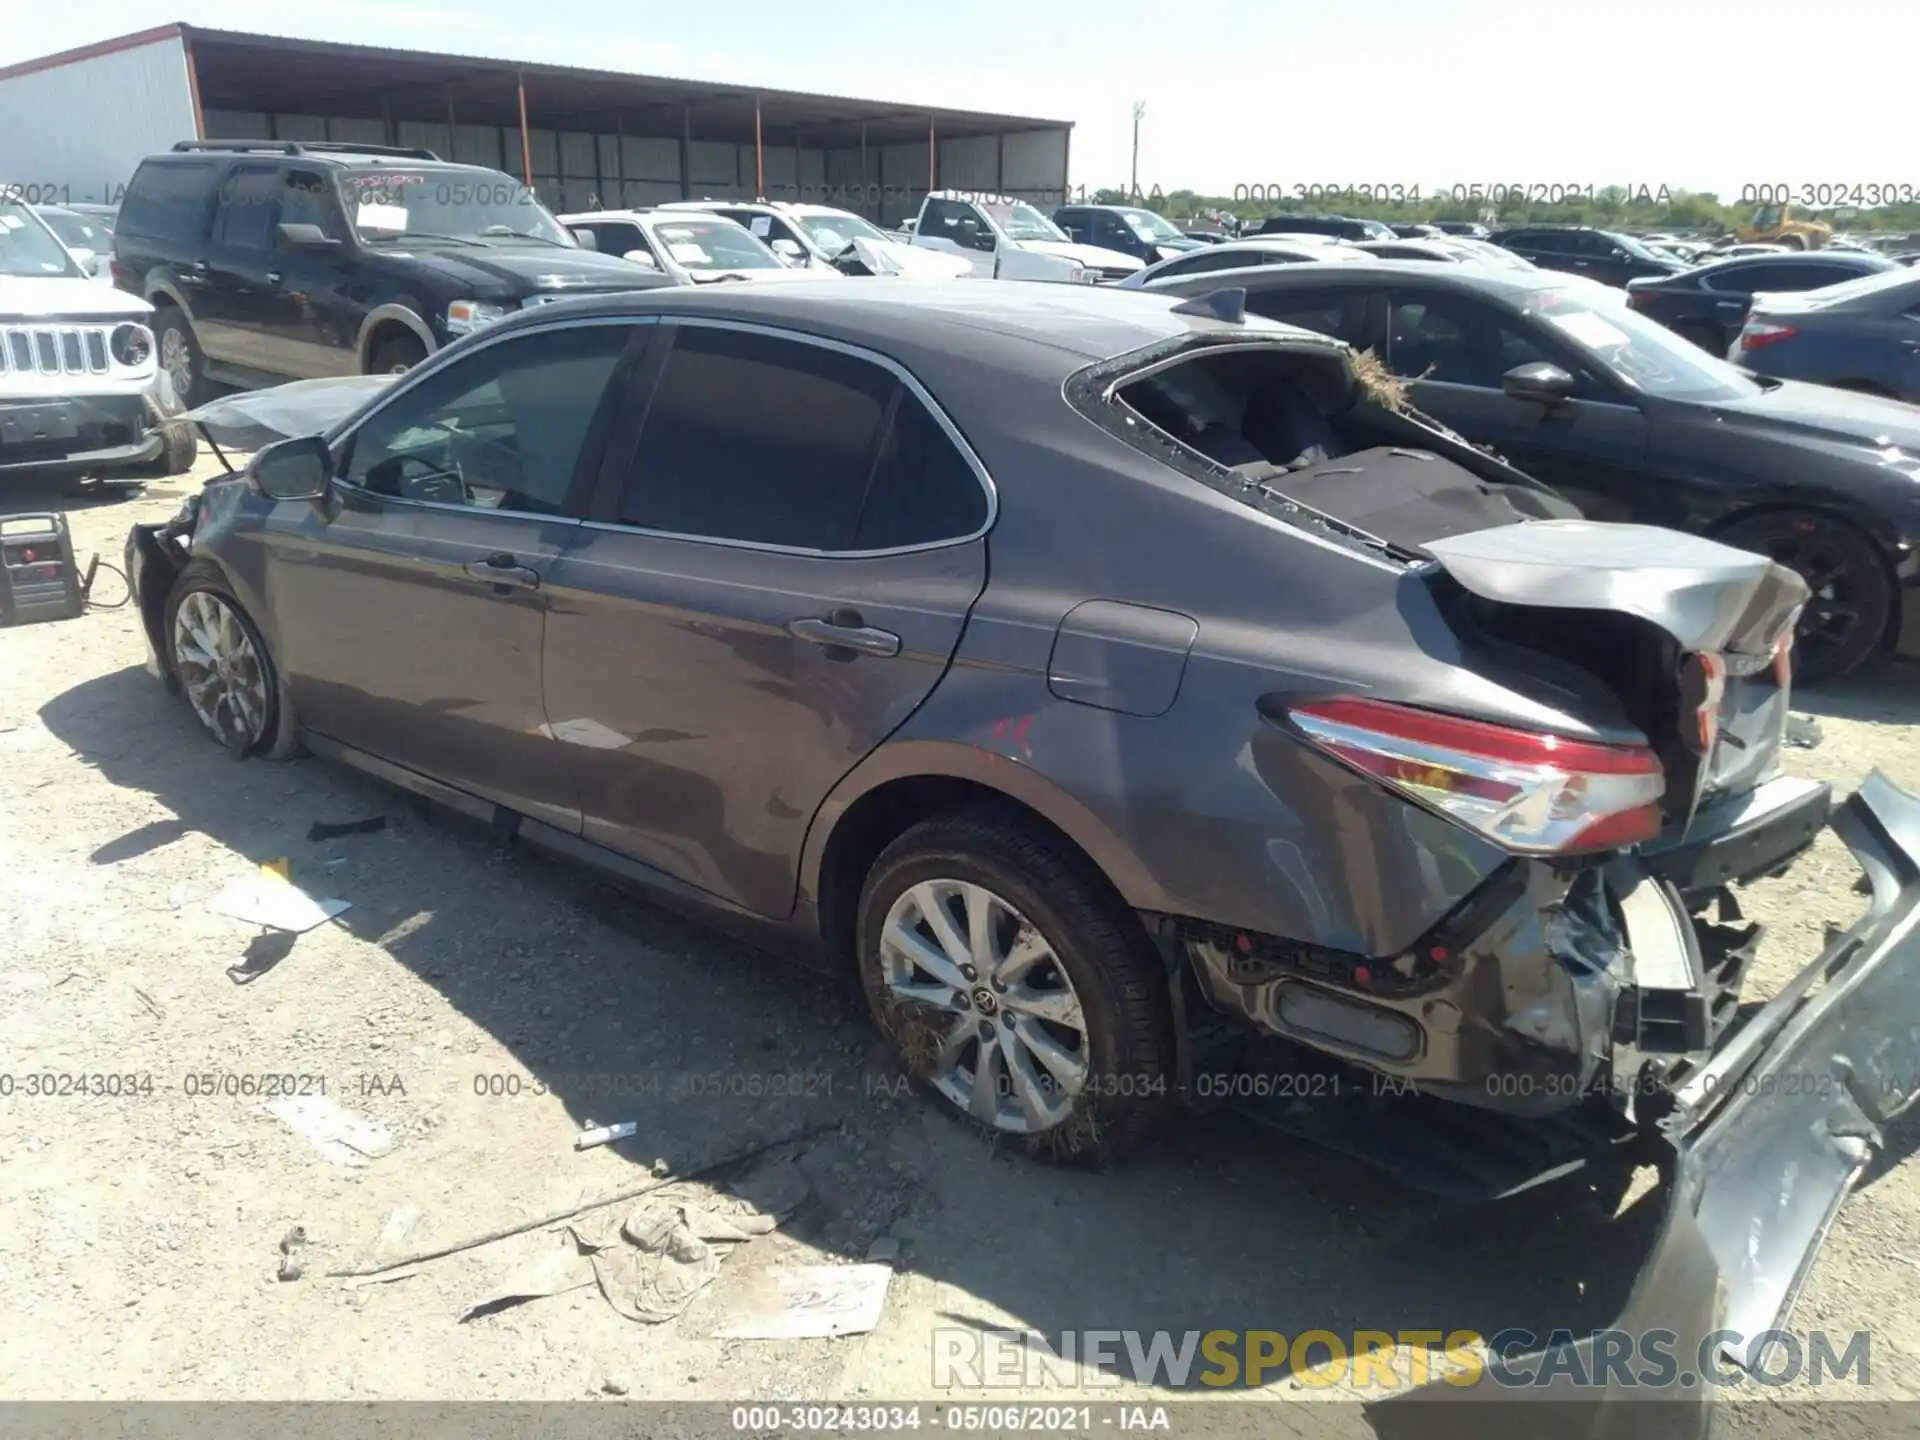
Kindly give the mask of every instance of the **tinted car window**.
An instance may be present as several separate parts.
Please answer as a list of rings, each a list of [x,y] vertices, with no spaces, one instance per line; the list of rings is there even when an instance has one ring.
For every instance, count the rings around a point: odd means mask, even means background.
[[[886,407],[897,382],[889,372],[867,361],[822,346],[724,327],[681,326],[652,400],[618,511],[619,522],[671,534],[829,551],[855,549],[855,535]]]
[[[857,527],[855,549],[872,550],[958,539],[976,533],[988,518],[988,498],[977,477],[948,434],[915,395],[903,388],[875,467]]]
[[[623,256],[634,249],[652,253],[639,226],[630,222],[599,221],[580,226],[594,235],[600,252],[617,256]]]
[[[286,176],[280,203],[278,224],[312,224],[329,238],[343,241],[348,237],[344,216],[324,178],[317,173],[305,171],[290,171]]]
[[[216,240],[229,248],[264,251],[271,248],[278,208],[281,177],[277,166],[237,166],[220,186],[218,209],[214,232]]]
[[[1742,278],[1741,288],[1745,293],[1799,291],[1817,289],[1855,278],[1858,272],[1843,266],[1814,264],[1795,265],[1773,263],[1748,267]]]
[[[207,204],[217,178],[217,162],[195,160],[144,164],[136,172],[122,201],[115,231],[153,239],[176,240],[198,238],[207,213]]]
[[[1450,295],[1399,292],[1390,295],[1391,366],[1395,373],[1410,378],[1498,389],[1506,372],[1516,366],[1539,361],[1559,363],[1492,307]]]
[[[922,215],[919,233],[929,237],[945,238],[967,248],[989,251],[995,249],[995,238],[971,206],[950,200],[930,199]]]
[[[1249,296],[1246,309],[1257,315],[1316,333],[1335,337],[1356,345],[1364,345],[1366,341],[1366,293],[1360,291],[1306,290],[1287,287],[1255,292]]]
[[[1174,277],[1206,272],[1241,268],[1268,263],[1280,263],[1292,260],[1292,256],[1242,251],[1232,251],[1224,253],[1199,253],[1168,262],[1154,272],[1154,279]]]
[[[1571,253],[1566,232],[1541,231],[1537,232],[1517,232],[1503,238],[1501,243],[1535,251],[1554,254]]]
[[[500,341],[432,375],[379,411],[353,436],[343,462],[342,479],[375,493],[404,499],[542,514],[561,513],[594,415],[631,330],[627,325],[574,325]]]

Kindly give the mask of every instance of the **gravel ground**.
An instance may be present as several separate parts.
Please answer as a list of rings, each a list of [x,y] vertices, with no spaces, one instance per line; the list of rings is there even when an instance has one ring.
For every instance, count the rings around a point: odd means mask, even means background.
[[[1049,1170],[996,1153],[894,1085],[856,998],[837,986],[755,954],[576,871],[497,846],[488,834],[323,761],[234,763],[142,669],[144,643],[133,611],[99,609],[74,622],[0,632],[0,1058],[6,1071],[142,1076],[135,1094],[0,1100],[0,1293],[14,1322],[0,1325],[0,1397],[50,1399],[927,1398],[933,1329],[1000,1325],[1060,1330],[1585,1328],[1612,1317],[1643,1254],[1653,1207],[1575,1183],[1475,1213],[1437,1206],[1360,1166],[1220,1117],[1187,1117],[1151,1153],[1108,1175]],[[559,1237],[543,1228],[429,1263],[393,1282],[355,1286],[323,1272],[363,1264],[396,1206],[421,1212],[403,1249],[447,1246],[802,1129],[811,1199],[781,1230],[746,1243],[677,1321],[647,1327],[619,1317],[591,1286],[460,1319],[511,1267],[552,1251]],[[1872,1331],[1872,1396],[1908,1396],[1920,1377],[1920,1165],[1899,1166],[1918,1133],[1902,1126],[1887,1159],[1843,1211],[1795,1319],[1799,1330]],[[750,1341],[711,1338],[773,1266],[861,1261],[877,1240],[900,1254],[883,1324],[865,1338]],[[1791,767],[1851,787],[1875,767],[1920,786],[1920,671],[1890,666],[1802,704],[1822,717],[1823,743],[1790,753]],[[1771,925],[1760,980],[1775,985],[1862,908],[1849,858],[1829,835],[1787,876],[1749,891],[1749,913]],[[203,904],[219,888],[283,857],[303,884],[353,902],[340,919],[275,950]],[[328,1098],[388,1130],[392,1150],[357,1166],[329,1158],[221,1076],[324,1077]],[[169,515],[192,486],[182,479],[130,500],[69,505],[79,549],[117,562],[126,525]],[[577,1153],[572,1138],[586,1122],[636,1121],[633,1138]],[[296,1224],[308,1235],[303,1279],[276,1280],[280,1239]],[[385,815],[384,831],[312,843],[308,825]],[[639,1075],[618,1094],[585,1092],[567,1076]],[[226,973],[246,955],[279,961],[244,987]],[[1324,1398],[1282,1375],[1268,1384],[1281,1398]]]

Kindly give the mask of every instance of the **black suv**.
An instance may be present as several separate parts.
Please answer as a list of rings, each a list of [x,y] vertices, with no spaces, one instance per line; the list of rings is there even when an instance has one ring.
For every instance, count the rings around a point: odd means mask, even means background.
[[[1492,235],[1490,240],[1543,268],[1583,275],[1620,288],[1633,279],[1662,278],[1686,271],[1687,267],[1676,259],[1660,255],[1631,236],[1588,227],[1563,226],[1536,226],[1503,230]]]
[[[1352,241],[1396,239],[1394,231],[1382,221],[1334,216],[1281,215],[1267,218],[1254,234],[1319,234]]]
[[[623,259],[586,249],[541,205],[530,188],[494,169],[443,162],[430,150],[378,146],[260,141],[185,142],[141,162],[125,193],[114,235],[112,274],[116,286],[153,302],[161,364],[184,406],[209,399],[208,381],[254,386],[295,379],[405,370],[454,339],[528,305],[584,294],[649,288],[669,282]]]
[[[1139,206],[1113,205],[1074,205],[1055,209],[1052,221],[1076,241],[1134,256],[1149,265],[1178,253],[1204,247],[1204,242],[1189,237],[1158,213]]]

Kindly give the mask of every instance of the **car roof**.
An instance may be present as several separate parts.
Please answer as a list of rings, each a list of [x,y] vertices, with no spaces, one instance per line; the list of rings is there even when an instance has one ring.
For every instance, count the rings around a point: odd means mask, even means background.
[[[1064,377],[1088,363],[1192,335],[1296,341],[1319,348],[1324,340],[1252,315],[1239,322],[1177,312],[1186,298],[1145,291],[1038,281],[983,281],[963,279],[849,286],[822,279],[777,286],[714,286],[662,288],[573,299],[507,318],[499,326],[520,326],[563,315],[674,315],[787,327],[892,354],[903,350],[948,354],[977,366],[1016,364],[1024,371],[1039,365]]]
[[[684,208],[673,209],[661,207],[607,209],[563,214],[554,217],[564,225],[581,224],[604,219],[610,219],[640,223],[652,221],[669,221],[685,223],[696,214],[721,225],[744,229],[738,222],[727,216]]]
[[[280,160],[347,170],[372,169],[410,169],[429,168],[491,176],[505,181],[510,178],[496,168],[448,160],[396,148],[392,154],[356,150],[346,143],[319,149],[296,142],[261,141],[246,149],[237,141],[234,148],[217,147],[157,152],[142,158],[141,165],[203,162],[208,160],[228,162]]]
[[[1470,290],[1515,302],[1537,292],[1569,288],[1574,278],[1551,270],[1526,271],[1497,269],[1475,263],[1414,265],[1376,257],[1338,262],[1309,262],[1208,271],[1197,275],[1172,277],[1145,290],[1149,295],[1162,290],[1187,292],[1202,282],[1213,282],[1218,289],[1308,287],[1332,281],[1362,282],[1369,280],[1405,285],[1416,284]]]

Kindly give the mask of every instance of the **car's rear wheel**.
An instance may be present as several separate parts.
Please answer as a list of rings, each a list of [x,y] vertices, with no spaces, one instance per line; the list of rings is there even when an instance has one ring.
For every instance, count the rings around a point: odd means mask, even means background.
[[[166,623],[170,667],[197,718],[210,735],[237,755],[263,754],[271,758],[287,758],[299,752],[298,733],[291,704],[263,637],[237,601],[212,572],[190,568],[177,582],[167,601]]]
[[[1101,875],[1060,840],[1018,814],[987,808],[933,818],[906,831],[880,855],[863,886],[857,924],[861,977],[880,1030],[897,1046],[914,1078],[983,1132],[1017,1141],[1036,1156],[1086,1163],[1116,1158],[1141,1144],[1172,1103],[1173,1061],[1165,972],[1136,918]]]
[[[1865,536],[1839,519],[1806,512],[1784,511],[1747,517],[1714,535],[1724,543],[1763,554],[1797,572],[1813,592],[1801,614],[1793,654],[1795,679],[1810,685],[1836,679],[1852,671],[1874,653],[1886,633],[1895,597],[1894,584],[1883,557]]]
[[[368,370],[369,374],[403,374],[428,357],[426,347],[418,338],[409,334],[384,341],[374,351]]]
[[[161,309],[156,318],[155,329],[160,368],[166,376],[173,403],[180,411],[191,409],[207,399],[203,355],[189,321],[178,307],[169,305]]]

